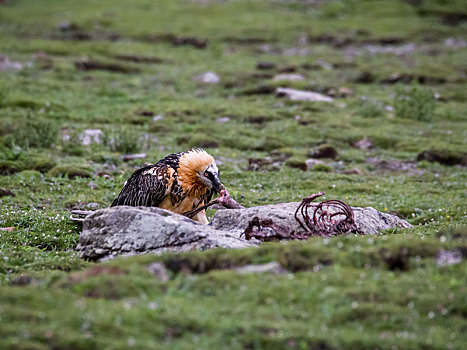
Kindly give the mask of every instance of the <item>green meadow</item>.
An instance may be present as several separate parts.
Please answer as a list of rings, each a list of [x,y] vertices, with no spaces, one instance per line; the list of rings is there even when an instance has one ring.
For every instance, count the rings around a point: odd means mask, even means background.
[[[466,262],[467,248],[467,6],[460,0],[215,1],[175,0],[0,0],[0,251],[0,349],[465,349],[467,342]],[[170,153],[186,150],[201,146],[216,158],[224,184],[234,198],[245,207],[300,200],[313,193],[325,190],[327,199],[340,199],[352,206],[370,206],[408,220],[414,228],[389,230],[374,236],[311,237],[308,241],[265,243],[258,248],[139,256],[97,263],[80,260],[75,251],[81,225],[70,219],[70,209],[94,210],[108,207],[132,172],[145,163],[154,163]],[[332,102],[295,101],[275,94],[278,87],[317,92],[333,98]],[[278,261],[289,273],[241,275],[229,268]],[[145,267],[155,261],[165,263],[170,279],[160,283]],[[443,250],[464,256],[454,265],[438,264],[437,257]],[[204,83],[200,77],[205,71],[217,74],[218,83]],[[88,129],[100,130],[88,145],[84,136]],[[147,157],[128,160],[124,155],[142,153]],[[306,159],[319,157],[319,162],[307,166]]]

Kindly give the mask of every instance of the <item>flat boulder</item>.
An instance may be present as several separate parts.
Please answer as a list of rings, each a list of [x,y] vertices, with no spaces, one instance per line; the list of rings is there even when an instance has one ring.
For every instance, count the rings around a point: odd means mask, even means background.
[[[79,243],[76,248],[81,258],[92,260],[105,260],[118,255],[131,255],[147,253],[161,253],[169,251],[175,251],[179,252],[193,250],[203,250],[213,248],[246,248],[255,244],[235,237],[228,232],[216,229],[210,226],[198,223],[184,216],[173,213],[163,209],[150,207],[136,207],[118,206],[95,211],[86,217],[83,223],[83,230],[79,239]]]
[[[277,87],[276,92],[276,97],[284,97],[290,100],[295,101],[301,101],[322,102],[331,102],[335,100],[330,97],[316,92],[299,90],[288,88]]]
[[[214,216],[210,225],[203,225],[181,215],[173,213],[163,209],[150,207],[135,207],[119,206],[98,210],[85,217],[83,224],[83,230],[76,248],[81,258],[95,261],[110,259],[117,255],[156,254],[167,252],[181,252],[193,250],[204,250],[214,248],[245,248],[257,245],[260,241],[253,239],[248,241],[243,234],[252,220],[257,217],[260,221],[269,220],[275,225],[285,228],[290,232],[305,233],[293,215],[300,203],[293,202],[239,209],[219,209]],[[408,222],[390,214],[380,212],[373,208],[357,208],[352,208],[357,229],[361,234],[375,234],[380,231],[392,228],[408,228],[412,227]]]
[[[295,212],[300,203],[298,202],[290,202],[271,205],[253,207],[239,210],[237,209],[221,210],[217,211],[212,220],[211,224],[213,228],[220,230],[227,231],[239,237],[241,236],[251,221],[256,217],[261,221],[266,220],[270,220],[276,225],[284,227],[291,231],[300,232],[304,232],[295,218]],[[406,221],[394,215],[380,212],[374,208],[368,207],[364,208],[356,207],[352,207],[354,218],[358,231],[363,234],[376,234],[380,231],[386,230],[392,228],[410,228],[413,226]]]

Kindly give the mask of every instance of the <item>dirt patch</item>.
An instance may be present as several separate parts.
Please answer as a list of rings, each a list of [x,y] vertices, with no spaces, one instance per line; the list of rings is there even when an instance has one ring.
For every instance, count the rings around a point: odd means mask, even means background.
[[[204,39],[190,36],[179,36],[169,33],[165,34],[156,34],[148,35],[143,38],[143,41],[152,43],[156,43],[165,42],[170,43],[174,46],[192,46],[198,49],[205,49],[208,44],[208,39]]]
[[[386,37],[378,38],[364,39],[356,38],[351,35],[346,35],[338,36],[326,34],[321,35],[312,37],[309,38],[309,42],[329,45],[333,47],[338,48],[346,47],[352,45],[360,46],[365,45],[391,46],[404,44],[407,41],[403,38],[397,37]]]
[[[262,158],[249,158],[248,163],[247,170],[252,171],[270,171],[279,170],[283,165],[285,161],[291,157],[291,155],[272,151],[270,155]]]
[[[224,37],[223,40],[224,42],[232,44],[245,45],[255,45],[264,44],[272,42],[274,42],[274,40],[268,40],[263,38],[255,37],[238,38],[236,37]]]
[[[357,67],[357,64],[353,62],[335,62],[337,63],[333,63],[332,66],[335,69],[348,69]]]
[[[149,110],[140,109],[136,111],[135,112],[134,114],[138,116],[152,117],[156,114],[153,111]]]
[[[369,84],[374,82],[375,81],[375,77],[374,76],[371,72],[365,71],[364,71],[360,73],[360,75],[353,80],[354,83],[365,84]]]
[[[322,66],[318,64],[307,63],[303,63],[302,65],[301,63],[301,68],[302,68],[306,70],[321,70],[322,68]]]
[[[89,60],[82,60],[77,62],[76,60],[75,65],[77,69],[82,71],[99,70],[103,70],[113,72],[124,73],[128,74],[131,73],[137,73],[141,71],[137,68],[111,63],[106,63],[97,61]]]
[[[389,161],[380,159],[376,157],[370,157],[372,158],[367,158],[366,162],[376,168],[383,171],[394,171],[407,172],[411,173],[416,172],[417,168],[417,164],[413,162],[404,162],[395,160]]]
[[[448,12],[429,10],[421,9],[417,12],[421,16],[434,16],[439,18],[443,24],[451,26],[457,26],[467,21],[467,13],[463,12]]]
[[[122,55],[114,55],[113,57],[116,59],[129,62],[142,63],[162,63],[166,62],[166,61],[158,57],[150,56],[143,56],[131,54],[124,54]]]
[[[5,161],[0,161],[0,175],[9,175],[13,174],[22,170],[20,165],[13,161],[3,160]]]
[[[458,152],[454,152],[447,150],[437,150],[433,149],[431,150],[427,150],[419,153],[417,157],[417,161],[421,161],[424,160],[430,162],[437,162],[441,164],[450,166],[457,165],[467,166],[467,153]]]
[[[322,35],[311,37],[309,38],[309,42],[323,44],[329,45],[336,48],[344,47],[352,44],[356,41],[355,40],[349,37],[342,36],[344,37],[335,36],[327,34],[322,34]]]
[[[397,84],[395,83],[409,84],[414,81],[418,82],[420,84],[434,85],[439,84],[443,84],[447,82],[446,78],[441,77],[437,77],[421,75],[416,75],[404,73],[402,74],[398,73],[394,73],[390,76],[380,81],[380,84]]]
[[[30,276],[24,275],[22,275],[16,278],[11,281],[10,285],[15,286],[25,286],[33,284],[37,284],[37,280]]]
[[[258,62],[256,66],[257,69],[262,70],[271,70],[276,68],[278,66],[275,63],[271,62]]]
[[[123,270],[114,266],[94,266],[83,271],[72,273],[69,277],[69,281],[72,283],[78,283],[86,280],[89,278],[104,275],[122,275],[127,273]]]
[[[52,33],[50,36],[51,39],[59,40],[78,41],[104,40],[113,41],[119,40],[121,38],[120,34],[110,31],[88,31],[80,27],[78,24],[70,22],[62,22],[58,24],[57,28],[59,32]]]
[[[274,94],[276,89],[275,87],[266,85],[262,85],[255,88],[245,90],[239,94],[247,96],[254,95],[265,95]]]
[[[405,43],[406,41],[405,39],[398,37],[382,37],[384,38],[370,39],[364,40],[360,43],[364,44],[381,45],[399,45]]]
[[[257,124],[262,125],[267,122],[272,120],[274,119],[269,116],[251,116],[247,118],[248,123],[253,124]]]
[[[0,189],[0,197],[8,196],[15,197],[15,194],[11,191],[7,189],[1,188]]]
[[[325,158],[334,159],[338,157],[338,153],[336,149],[332,146],[328,145],[319,145],[312,153],[308,155],[313,158],[320,159]]]
[[[279,70],[280,73],[293,73],[297,71],[297,67],[293,66],[283,66],[285,67],[281,67]]]
[[[381,249],[380,254],[382,259],[385,263],[388,269],[393,271],[397,270],[402,271],[406,271],[410,269],[410,262],[409,260],[410,256],[408,248],[403,247],[396,252],[392,252],[386,249]]]

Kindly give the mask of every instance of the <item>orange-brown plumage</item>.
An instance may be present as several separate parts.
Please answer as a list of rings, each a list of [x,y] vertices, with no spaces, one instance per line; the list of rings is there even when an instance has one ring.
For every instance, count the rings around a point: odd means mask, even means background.
[[[189,196],[200,197],[205,194],[208,188],[198,175],[211,165],[216,165],[214,158],[203,150],[198,149],[194,149],[182,155],[179,160],[178,181],[183,189]]]
[[[153,165],[147,166],[136,171],[125,184],[120,194],[113,202],[112,206],[120,205],[139,206],[155,206],[178,213],[182,213],[193,210],[200,206],[208,203],[215,192],[219,192],[223,187],[218,177],[218,170],[214,158],[202,149],[194,149],[187,152],[172,154]],[[209,223],[203,210],[194,219],[203,223]]]

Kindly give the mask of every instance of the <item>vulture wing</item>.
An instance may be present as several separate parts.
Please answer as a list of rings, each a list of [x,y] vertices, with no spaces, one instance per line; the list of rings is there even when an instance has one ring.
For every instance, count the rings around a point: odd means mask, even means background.
[[[177,178],[178,160],[182,153],[176,153],[168,156],[155,164],[144,167],[134,172],[130,178],[126,182],[122,190],[116,199],[112,202],[111,206],[117,206],[121,205],[132,206],[144,206],[157,207],[163,200],[166,196],[170,194],[173,189],[172,187],[177,184],[176,176]]]

